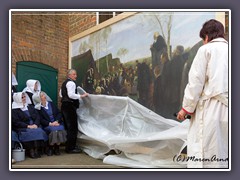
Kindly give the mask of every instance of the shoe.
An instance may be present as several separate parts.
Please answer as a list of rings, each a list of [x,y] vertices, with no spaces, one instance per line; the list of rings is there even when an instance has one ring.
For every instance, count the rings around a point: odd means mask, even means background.
[[[75,148],[70,150],[68,149],[64,150],[66,151],[66,153],[72,154],[77,153],[81,153],[82,152],[81,149],[77,148]]]
[[[60,155],[59,145],[55,145],[54,148],[54,154],[56,155]]]
[[[47,156],[52,156],[53,154],[53,148],[51,146],[47,151]]]
[[[48,148],[49,147],[44,147],[43,151],[43,155],[46,154],[47,154]]]
[[[41,158],[41,154],[40,156],[38,149],[35,149],[34,152],[36,158]]]
[[[38,148],[38,153],[40,156],[44,154],[43,152],[43,148]]]
[[[30,149],[29,153],[29,157],[33,159],[36,159],[37,158],[35,154],[34,149]]]
[[[37,158],[41,158],[41,155],[37,152],[35,152],[35,157]]]

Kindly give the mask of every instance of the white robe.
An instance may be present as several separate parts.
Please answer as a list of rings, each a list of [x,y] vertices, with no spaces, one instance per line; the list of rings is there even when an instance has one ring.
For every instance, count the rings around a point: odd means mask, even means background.
[[[188,135],[188,148],[187,152],[188,156],[188,168],[228,168],[228,43],[222,38],[217,38],[200,47],[193,61],[189,74],[189,82],[185,89],[185,91],[182,108],[191,113],[194,113],[192,117]]]

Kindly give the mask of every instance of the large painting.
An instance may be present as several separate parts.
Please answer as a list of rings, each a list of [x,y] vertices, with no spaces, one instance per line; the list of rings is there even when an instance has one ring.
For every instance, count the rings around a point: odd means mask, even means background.
[[[77,84],[83,87],[87,92],[95,94],[102,94],[118,96],[128,96],[149,109],[166,118],[174,119],[173,114],[180,109],[185,87],[188,81],[188,73],[195,55],[202,42],[199,36],[199,32],[204,22],[210,19],[217,19],[224,22],[225,13],[212,11],[205,12],[201,11],[169,11],[151,12],[137,12],[112,23],[106,23],[107,25],[96,30],[82,36],[71,40],[70,46],[71,67],[76,69],[78,73]]]

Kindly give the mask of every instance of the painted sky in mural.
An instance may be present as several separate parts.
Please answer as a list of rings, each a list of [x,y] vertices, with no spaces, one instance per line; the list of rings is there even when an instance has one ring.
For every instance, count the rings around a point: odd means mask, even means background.
[[[102,34],[105,27],[101,30],[82,38],[77,40],[72,43],[72,57],[83,53],[91,48],[94,59],[94,61],[110,53],[112,53],[113,58],[120,58],[121,62],[123,63],[134,60],[140,59],[146,57],[150,57],[151,55],[150,47],[153,42],[153,36],[154,32],[159,32],[161,36],[163,33],[167,39],[167,26],[168,20],[170,13],[172,14],[171,31],[170,45],[171,45],[173,51],[177,45],[183,45],[185,49],[194,45],[201,40],[199,36],[199,32],[204,22],[210,19],[215,18],[215,12],[146,12],[142,12],[135,15],[114,24],[109,27],[107,34],[104,38]],[[119,54],[119,49],[126,49],[125,53]],[[85,43],[88,48],[83,49],[81,45]],[[163,28],[161,29],[159,22],[161,22]],[[96,41],[93,44],[93,39]]]

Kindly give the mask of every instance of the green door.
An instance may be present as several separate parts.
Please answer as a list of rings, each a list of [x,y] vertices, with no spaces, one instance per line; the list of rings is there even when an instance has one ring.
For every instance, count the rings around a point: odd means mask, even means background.
[[[45,65],[41,63],[28,61],[29,62],[17,62],[16,76],[18,83],[17,89],[18,91],[22,91],[26,86],[26,82],[27,80],[32,79],[39,80],[41,84],[41,90],[47,93],[49,97],[53,100],[53,101],[57,106],[58,89],[57,91],[58,85],[58,78],[57,80],[58,75],[58,71],[55,69],[47,65]]]

